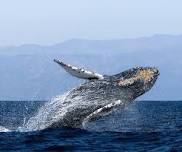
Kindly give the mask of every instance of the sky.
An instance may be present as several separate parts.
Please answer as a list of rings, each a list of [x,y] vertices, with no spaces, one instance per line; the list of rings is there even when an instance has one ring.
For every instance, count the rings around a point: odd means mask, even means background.
[[[165,34],[178,35],[182,34],[182,0],[0,0],[0,46],[9,46],[27,44],[33,44],[48,45],[65,41],[71,39],[110,39],[133,38],[147,36],[151,36],[157,34]]]

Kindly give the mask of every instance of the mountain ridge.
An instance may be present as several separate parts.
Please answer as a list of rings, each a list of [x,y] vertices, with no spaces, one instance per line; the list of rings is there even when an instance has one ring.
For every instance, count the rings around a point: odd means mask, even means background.
[[[182,98],[181,92],[182,86],[179,82],[181,81],[182,73],[181,69],[182,63],[181,56],[182,58],[182,35],[177,36],[163,35],[157,35],[150,37],[144,37],[136,39],[114,40],[73,40],[58,44],[46,46],[36,45],[34,44],[22,45],[18,47],[2,48],[0,50],[0,100],[47,100],[68,90],[69,90],[79,84],[85,82],[83,81],[72,77],[59,67],[52,62],[54,58],[62,59],[66,62],[77,66],[86,67],[86,69],[97,71],[98,73],[112,75],[120,72],[126,69],[137,66],[154,66],[159,68],[161,74],[158,81],[152,90],[141,98],[141,100],[181,100]]]

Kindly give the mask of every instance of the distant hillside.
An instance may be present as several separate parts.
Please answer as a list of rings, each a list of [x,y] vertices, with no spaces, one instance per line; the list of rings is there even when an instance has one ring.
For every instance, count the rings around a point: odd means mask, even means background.
[[[182,78],[182,36],[158,35],[151,37],[146,37],[135,39],[107,40],[85,40],[75,39],[67,41],[66,42],[50,46],[28,45],[14,47],[0,48],[0,100],[44,100],[49,99],[66,91],[84,81],[70,76],[53,62],[53,58],[59,58],[70,64],[76,65],[102,73],[107,74],[114,74],[135,66],[154,66],[159,68],[161,74],[159,79],[154,88],[140,99],[151,100],[182,100],[182,86],[181,82]]]

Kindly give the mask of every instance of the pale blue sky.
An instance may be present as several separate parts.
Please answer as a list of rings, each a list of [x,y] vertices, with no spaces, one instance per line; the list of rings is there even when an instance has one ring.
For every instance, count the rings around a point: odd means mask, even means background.
[[[94,39],[108,39],[131,38],[154,35],[155,34],[182,34],[182,0],[0,0],[0,46],[17,45],[28,43],[32,43],[46,45],[57,43],[73,38]]]

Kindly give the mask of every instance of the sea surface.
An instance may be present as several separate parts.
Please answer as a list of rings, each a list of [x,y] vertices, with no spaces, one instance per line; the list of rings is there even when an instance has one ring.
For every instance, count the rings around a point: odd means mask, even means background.
[[[0,126],[10,130],[6,132],[0,132],[0,152],[14,151],[21,152],[41,151],[45,152],[64,151],[96,151],[100,152],[131,151],[139,151],[143,152],[147,151],[152,152],[182,152],[182,101],[136,101],[124,109],[122,109],[89,124],[88,125],[86,130],[80,129],[63,128],[55,129],[47,129],[39,131],[22,131],[20,128],[25,125],[30,118],[35,117],[41,107],[45,105],[47,101],[0,101]]]

